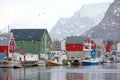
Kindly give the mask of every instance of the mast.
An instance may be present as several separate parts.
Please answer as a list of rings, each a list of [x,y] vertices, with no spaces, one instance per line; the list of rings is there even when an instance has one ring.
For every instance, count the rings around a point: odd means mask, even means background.
[[[9,24],[8,26],[8,34],[9,32]]]

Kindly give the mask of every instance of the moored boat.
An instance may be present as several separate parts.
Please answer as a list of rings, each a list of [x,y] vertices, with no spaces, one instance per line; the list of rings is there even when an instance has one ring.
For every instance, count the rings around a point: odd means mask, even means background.
[[[85,66],[95,65],[99,65],[99,60],[95,59],[90,59],[86,60],[82,60],[82,65]]]
[[[46,62],[46,66],[58,66],[63,65],[62,61],[59,60],[59,57],[56,57],[50,60],[47,60]]]
[[[46,62],[43,60],[39,60],[38,62],[37,60],[37,65],[40,67],[45,67],[46,66]]]
[[[76,66],[78,66],[82,64],[80,60],[73,60],[71,63],[71,65]]]
[[[23,61],[22,64],[23,67],[27,67],[38,66],[37,63],[37,61]]]
[[[59,66],[63,64],[58,62],[52,61],[47,61],[46,64],[46,66]]]
[[[13,61],[5,60],[0,62],[0,67],[3,68],[21,68],[22,66],[21,62],[17,61]]]

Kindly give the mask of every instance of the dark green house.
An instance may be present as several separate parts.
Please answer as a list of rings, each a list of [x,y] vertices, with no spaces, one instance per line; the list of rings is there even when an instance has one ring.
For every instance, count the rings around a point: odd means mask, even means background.
[[[50,37],[48,33],[47,29],[11,29],[10,33],[11,32],[12,32],[15,38],[16,44],[16,50],[24,50],[29,53],[35,54],[39,54],[38,55],[46,53],[46,54],[50,53],[51,38]]]

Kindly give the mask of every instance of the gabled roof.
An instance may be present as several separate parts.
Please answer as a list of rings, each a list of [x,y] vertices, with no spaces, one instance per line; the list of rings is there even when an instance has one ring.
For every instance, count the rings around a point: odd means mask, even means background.
[[[9,33],[2,33],[4,34],[0,34],[0,46],[7,46],[9,43],[10,38],[11,34]]]
[[[41,40],[42,37],[45,31],[48,31],[45,29],[13,29],[9,32],[12,32],[14,36],[15,40]]]
[[[97,46],[101,46],[103,42],[103,39],[93,39],[93,40]]]
[[[83,44],[84,42],[84,40],[88,39],[88,37],[80,36],[70,36],[72,37],[67,37],[66,40],[66,44]]]

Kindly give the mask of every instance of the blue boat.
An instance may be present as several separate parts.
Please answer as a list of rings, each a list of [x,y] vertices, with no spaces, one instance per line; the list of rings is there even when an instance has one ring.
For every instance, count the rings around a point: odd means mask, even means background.
[[[91,59],[87,60],[82,60],[82,65],[84,66],[97,65],[99,64],[99,60],[95,59]]]
[[[96,50],[94,48],[91,52],[91,58],[90,59],[82,60],[82,62],[83,66],[94,65],[98,65],[100,61],[97,57],[96,59]]]

